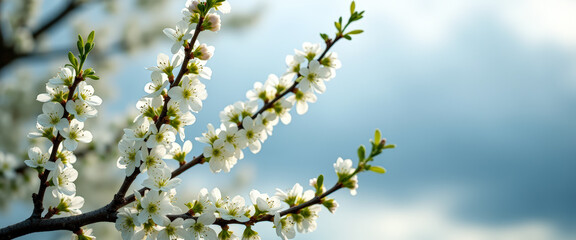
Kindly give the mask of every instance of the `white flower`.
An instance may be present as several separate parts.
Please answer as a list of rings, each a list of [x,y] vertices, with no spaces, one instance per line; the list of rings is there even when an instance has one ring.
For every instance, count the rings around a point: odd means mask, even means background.
[[[334,78],[335,76],[335,70],[341,68],[341,63],[336,52],[330,52],[322,59],[320,61],[321,64],[329,69],[330,73],[330,78]]]
[[[97,106],[101,105],[102,101],[102,99],[98,96],[94,95],[94,88],[90,85],[89,85],[84,81],[83,81],[78,84],[77,90],[79,94],[78,95],[79,99],[91,106]]]
[[[238,133],[238,129],[237,125],[232,124],[226,125],[222,124],[220,128],[221,130],[218,136],[219,139],[223,139],[225,144],[224,148],[229,150],[233,150],[234,154],[233,154],[235,158],[239,159],[243,159],[244,155],[243,154],[242,149],[246,147],[245,142],[241,141]]]
[[[211,144],[218,139],[218,135],[220,131],[220,129],[215,129],[211,123],[207,124],[207,128],[208,128],[207,132],[202,133],[203,136],[201,137],[196,137],[195,140],[199,141],[199,142]]]
[[[301,115],[307,112],[308,108],[308,102],[313,103],[315,103],[317,99],[316,95],[312,91],[304,92],[299,89],[292,95],[285,99],[290,102],[294,105],[296,105],[296,109],[297,113]]]
[[[288,216],[284,218],[281,218],[280,214],[276,213],[274,217],[274,225],[276,229],[276,234],[281,238],[284,240],[289,239],[291,239],[295,237],[296,232],[294,228],[294,221],[293,221],[291,216]]]
[[[215,141],[210,146],[206,146],[203,151],[204,157],[210,158],[209,163],[211,171],[215,173],[224,170],[224,172],[229,172],[230,170],[236,162],[236,160],[233,156],[235,149],[229,145],[226,145],[223,139],[218,139]]]
[[[192,111],[197,112],[201,110],[202,106],[202,100],[205,100],[207,97],[207,93],[205,87],[197,78],[187,75],[183,77],[181,86],[176,86],[171,88],[168,93],[171,99],[179,102],[182,111]]]
[[[285,125],[289,124],[291,121],[290,109],[292,108],[292,103],[283,98],[278,101],[277,100],[269,110],[270,111],[274,113]]]
[[[242,235],[242,240],[261,240],[261,239],[257,232],[253,230],[252,230],[251,226],[247,226],[244,231]]]
[[[118,147],[120,156],[117,161],[117,167],[121,169],[125,169],[126,176],[132,175],[136,167],[139,167],[141,162],[137,157],[138,156],[138,152],[142,149],[144,145],[144,141],[135,140],[123,139],[118,143]]]
[[[148,174],[148,178],[142,182],[142,186],[147,187],[152,190],[159,191],[168,192],[173,189],[181,183],[181,179],[177,178],[171,179],[171,170],[166,167],[157,167],[149,169]]]
[[[57,75],[49,80],[49,83],[56,85],[61,85],[69,87],[73,85],[75,79],[76,73],[74,68],[70,67],[62,67],[64,68],[60,68],[60,70]]]
[[[56,160],[59,161],[66,166],[71,166],[75,163],[77,159],[73,152],[63,149],[63,145],[59,145],[58,148],[56,155]],[[51,147],[50,147],[48,152],[51,153],[53,148]]]
[[[137,210],[133,208],[125,207],[118,212],[117,217],[115,224],[116,229],[122,233],[122,239],[127,240],[132,240],[134,236],[135,232],[140,230],[139,224],[136,224],[137,220],[136,219],[138,214]]]
[[[136,122],[134,127],[132,128],[125,128],[123,138],[127,140],[138,141],[144,141],[145,138],[150,134],[149,129],[150,131],[150,122],[148,119],[144,118],[139,118]]]
[[[300,73],[303,77],[300,83],[300,87],[303,91],[307,92],[313,90],[319,93],[323,93],[326,88],[324,81],[330,76],[330,71],[326,68],[321,66],[318,61],[314,60],[309,62],[309,67],[300,69]]]
[[[141,99],[137,102],[136,106],[139,110],[141,114],[137,116],[134,122],[138,122],[141,118],[146,117],[151,120],[156,117],[160,115],[164,102],[163,97],[161,96],[156,96],[158,97],[151,98],[145,97]]]
[[[48,162],[50,155],[50,153],[42,153],[42,150],[38,147],[33,147],[28,150],[28,153],[29,159],[24,161],[26,165],[32,168],[45,168],[49,170],[52,170],[56,168],[56,166],[54,162]]]
[[[58,214],[71,215],[77,215],[82,213],[80,209],[84,203],[84,198],[79,196],[75,196],[75,194],[67,195],[57,191],[53,191],[52,194],[53,198],[49,200],[48,205],[59,210]]]
[[[340,156],[334,165],[335,171],[339,179],[339,182],[342,181],[343,186],[350,189],[351,195],[356,195],[356,190],[358,187],[358,182],[357,175],[350,177],[351,173],[352,175],[356,169],[352,167],[353,163],[350,159],[343,160]],[[341,180],[346,179],[343,181]]]
[[[184,45],[185,41],[191,38],[192,36],[191,31],[189,28],[189,24],[185,21],[179,21],[174,29],[170,28],[166,28],[163,30],[164,34],[174,41],[174,43],[171,49],[172,54],[176,54],[180,48]]]
[[[167,80],[167,76],[158,71],[153,71],[151,74],[151,79],[152,81],[146,84],[145,88],[145,92],[150,94],[145,97],[148,97],[153,98],[159,96],[166,87],[168,87],[169,83]]]
[[[211,79],[212,72],[211,68],[205,66],[205,61],[196,58],[189,60],[188,67],[188,75],[196,75],[200,77],[208,80]]]
[[[55,170],[50,172],[49,177],[54,185],[55,189],[53,190],[53,194],[56,195],[56,192],[60,192],[66,195],[74,195],[76,192],[76,187],[74,183],[78,176],[78,172],[73,167],[69,166],[65,166],[61,163],[57,165]]]
[[[258,115],[257,120],[253,120],[250,116],[243,119],[243,129],[238,131],[239,137],[240,142],[245,142],[250,149],[254,154],[259,152],[261,148],[261,142],[267,136],[263,132],[263,127],[259,119]]]
[[[92,134],[86,130],[82,130],[84,126],[84,123],[79,121],[73,118],[70,122],[66,121],[61,121],[58,127],[60,129],[62,129],[61,134],[65,139],[63,142],[65,148],[70,151],[74,151],[77,147],[79,142],[88,143],[92,141]]]
[[[96,116],[97,112],[97,110],[93,107],[87,103],[81,100],[77,99],[78,100],[71,100],[66,103],[66,110],[72,115],[79,121],[84,122],[87,118],[91,118]]]
[[[261,82],[255,82],[252,90],[250,90],[246,93],[246,97],[251,101],[261,100],[266,103],[269,102],[275,98],[277,92],[275,88],[269,85],[262,84]]]
[[[216,232],[208,226],[215,222],[216,218],[214,214],[210,212],[203,214],[199,216],[197,220],[193,219],[186,219],[183,224],[183,229],[187,230],[189,238],[185,239],[194,239],[201,240],[199,239],[210,240],[216,240],[217,236]]]
[[[190,140],[186,140],[183,144],[181,148],[179,144],[173,143],[171,146],[170,151],[166,156],[167,158],[171,158],[180,162],[185,162],[185,158],[187,154],[191,151],[193,146],[191,141]]]
[[[305,208],[301,209],[298,214],[293,215],[293,218],[296,223],[297,229],[298,231],[302,233],[306,233],[314,231],[317,227],[316,219],[318,218],[318,214],[321,209],[321,205],[312,205],[312,206]]]
[[[146,142],[147,147],[150,148],[160,145],[167,147],[173,142],[176,140],[175,135],[175,129],[171,126],[165,124],[161,126],[159,131],[157,130],[155,125],[151,125],[151,134]]]
[[[56,85],[49,83],[46,84],[46,89],[47,93],[43,93],[38,95],[36,99],[40,102],[47,102],[51,101],[58,102],[62,102],[66,100],[68,96],[69,89],[67,86],[61,85]]]
[[[144,223],[148,221],[148,219],[152,219],[156,224],[163,225],[166,219],[166,215],[178,213],[180,209],[172,205],[171,201],[166,192],[160,192],[151,190],[147,192],[144,197],[142,197],[140,202],[142,209],[139,213],[137,218],[139,223]]]
[[[303,188],[300,184],[296,183],[291,190],[286,193],[280,189],[276,188],[277,192],[276,195],[281,201],[286,202],[289,206],[293,206],[297,204],[298,200],[302,197]]]
[[[300,56],[308,60],[308,61],[312,61],[316,56],[320,54],[322,50],[320,46],[320,44],[313,44],[309,42],[305,42],[304,44],[303,42],[303,51],[296,49],[295,50],[297,56]]]
[[[220,214],[221,218],[226,220],[230,220],[234,219],[240,222],[245,222],[249,220],[250,212],[250,208],[245,206],[245,201],[243,197],[239,196],[235,196],[235,197],[231,199],[227,199],[222,206],[217,208],[217,210]]]
[[[182,218],[178,218],[173,221],[167,220],[166,220],[164,224],[161,224],[165,227],[158,234],[157,239],[160,240],[175,240],[180,239],[189,234],[184,230],[183,225],[184,221]]]
[[[93,229],[81,229],[81,237],[76,234],[73,234],[71,239],[74,240],[93,240],[97,238],[94,236],[92,236]]]
[[[237,124],[241,123],[243,118],[252,116],[256,111],[258,107],[256,101],[250,101],[245,103],[240,101],[230,105],[226,106],[223,111],[221,111],[219,115],[222,123],[226,124],[230,123]]]
[[[209,59],[213,56],[215,48],[212,46],[208,46],[205,44],[200,44],[198,47],[197,46],[193,52],[193,55],[194,57],[205,61]]]
[[[142,162],[140,165],[140,171],[143,172],[151,168],[157,167],[161,168],[165,166],[166,163],[162,160],[164,157],[166,153],[166,149],[163,145],[159,145],[151,149],[143,148],[143,149],[139,151],[139,158]]]
[[[223,1],[215,4],[215,9],[219,11],[224,14],[226,14],[230,12],[231,11],[231,7],[228,1]]]
[[[287,55],[285,59],[285,60],[287,67],[288,67],[284,76],[291,78],[292,78],[298,74],[300,70],[301,66],[301,64],[305,62],[305,58],[303,56],[297,55]]]
[[[205,30],[209,30],[215,32],[219,31],[221,27],[221,23],[220,16],[216,14],[212,14],[210,13],[206,15],[204,19],[203,27]]]
[[[54,127],[59,124],[62,119],[64,112],[64,108],[60,103],[54,102],[47,102],[43,104],[42,108],[43,114],[39,115],[37,119],[37,122],[44,127]]]
[[[266,193],[262,194],[257,190],[252,190],[250,193],[250,198],[256,209],[256,211],[261,213],[268,214],[274,214],[280,210],[282,208],[280,199],[279,198],[274,196],[270,197]]]
[[[54,139],[57,133],[57,131],[55,127],[44,127],[38,123],[36,123],[36,125],[37,131],[31,132],[26,136],[29,138],[33,138],[44,137],[51,140]]]
[[[157,66],[147,68],[148,70],[155,71],[163,72],[169,76],[171,76],[174,68],[177,67],[182,64],[184,51],[179,51],[179,52],[175,54],[172,60],[172,62],[170,62],[169,56],[163,53],[159,53],[157,57]]]
[[[347,176],[353,173],[356,170],[351,166],[353,166],[353,162],[349,159],[344,160],[340,157],[339,157],[334,165],[335,172],[336,172],[339,177],[343,176]]]

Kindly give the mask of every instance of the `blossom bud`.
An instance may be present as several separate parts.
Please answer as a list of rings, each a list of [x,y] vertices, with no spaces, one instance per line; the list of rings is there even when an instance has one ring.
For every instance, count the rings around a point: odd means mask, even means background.
[[[201,44],[194,52],[193,54],[195,58],[197,58],[201,60],[206,60],[210,59],[213,55],[214,49],[214,47],[210,46],[205,45],[207,44]]]
[[[203,24],[204,29],[216,32],[220,30],[221,24],[220,16],[216,14],[207,14],[205,18],[205,24]]]

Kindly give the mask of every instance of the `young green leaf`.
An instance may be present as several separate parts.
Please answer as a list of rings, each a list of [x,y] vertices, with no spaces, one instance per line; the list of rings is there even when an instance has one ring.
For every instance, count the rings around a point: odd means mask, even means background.
[[[350,8],[350,14],[352,15],[355,11],[355,1],[352,1]]]
[[[376,173],[382,174],[386,173],[386,169],[382,167],[378,166],[370,166],[369,170]]]
[[[89,35],[87,39],[87,43],[88,43],[92,44],[94,41],[95,31],[92,31]]]
[[[359,161],[363,161],[365,158],[365,152],[366,150],[364,146],[362,145],[358,148],[357,152],[359,160]]]
[[[363,33],[363,30],[353,30],[347,33],[345,34],[350,35],[359,34]]]
[[[381,139],[381,133],[379,129],[377,129],[375,130],[374,139],[374,143],[380,143]]]

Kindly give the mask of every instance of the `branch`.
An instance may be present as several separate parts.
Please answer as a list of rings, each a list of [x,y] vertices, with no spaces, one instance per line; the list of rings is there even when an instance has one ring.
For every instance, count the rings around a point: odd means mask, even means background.
[[[79,6],[83,4],[83,1],[80,1],[70,0],[67,6],[61,10],[58,14],[41,26],[36,30],[32,33],[33,38],[36,39],[42,34],[57,24],[79,7]]]

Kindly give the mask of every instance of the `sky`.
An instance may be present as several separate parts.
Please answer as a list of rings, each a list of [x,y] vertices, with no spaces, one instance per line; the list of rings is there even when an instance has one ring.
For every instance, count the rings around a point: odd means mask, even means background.
[[[304,116],[293,114],[292,124],[277,126],[259,154],[247,153],[230,174],[211,174],[207,168],[199,167],[183,177],[185,182],[193,182],[195,187],[214,187],[228,184],[238,175],[249,176],[244,190],[239,193],[247,197],[250,188],[273,194],[275,188],[290,189],[296,182],[306,186],[309,179],[324,173],[329,183],[335,181],[332,165],[339,156],[355,160],[356,148],[361,144],[368,145],[376,127],[397,149],[386,150],[375,162],[389,171],[383,175],[366,173],[359,176],[358,195],[352,197],[346,189],[333,194],[341,206],[333,216],[323,209],[316,232],[299,235],[297,239],[387,239],[412,240],[435,239],[575,239],[576,209],[576,174],[576,83],[576,2],[568,0],[387,0],[383,1],[356,1],[357,9],[366,10],[365,18],[351,27],[365,30],[351,41],[340,41],[333,50],[338,53],[343,66],[327,85],[327,90]],[[246,1],[231,2],[233,12],[249,13],[255,9],[263,9],[257,21],[247,29],[223,31],[204,39],[217,50],[209,65],[213,71],[213,78],[207,82],[208,96],[194,126],[187,130],[187,136],[198,136],[208,123],[219,123],[218,113],[227,105],[243,99],[255,81],[265,81],[269,73],[281,75],[285,70],[284,57],[302,46],[303,42],[321,42],[319,32],[333,33],[333,20],[348,13],[349,2],[340,0]],[[149,51],[131,56],[117,76],[117,92],[126,92],[122,98],[112,100],[106,112],[117,114],[133,108],[138,98],[144,95],[143,87],[150,74],[143,68],[154,65],[159,52],[168,53],[171,43],[165,40]],[[256,228],[264,239],[274,239],[274,230],[265,224]],[[201,152],[202,144],[194,141],[193,153]],[[176,5],[165,14],[179,13],[180,5]]]

